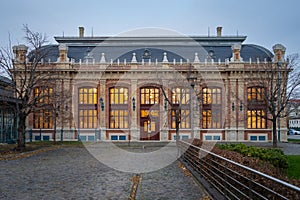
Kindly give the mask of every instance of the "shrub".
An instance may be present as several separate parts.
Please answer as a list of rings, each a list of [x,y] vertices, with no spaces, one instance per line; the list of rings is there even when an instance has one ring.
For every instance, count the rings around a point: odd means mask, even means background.
[[[270,162],[273,165],[282,169],[287,169],[288,167],[288,161],[287,157],[281,149],[267,149],[258,147],[250,146],[241,143],[239,144],[220,144],[217,146],[221,149],[224,149],[234,151],[246,156],[258,158],[262,160]]]

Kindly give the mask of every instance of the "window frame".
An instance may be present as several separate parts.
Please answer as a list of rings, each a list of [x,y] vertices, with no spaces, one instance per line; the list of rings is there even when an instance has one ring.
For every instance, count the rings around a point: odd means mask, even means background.
[[[109,97],[109,119],[108,121],[110,130],[111,129],[128,129],[129,127],[129,89],[128,87],[118,86],[113,86],[108,89]]]
[[[180,112],[181,111],[180,115],[181,117],[179,127],[181,129],[190,129],[191,127],[191,121],[190,102],[190,88],[179,87],[175,87],[171,89],[171,101],[173,109],[171,111],[171,128],[174,129],[176,128],[176,123],[175,110],[181,108]]]
[[[247,121],[246,125],[248,129],[264,129],[268,128],[267,125],[267,115],[265,99],[264,97],[265,93],[265,88],[260,86],[250,86],[252,87],[247,87],[247,99],[248,103],[246,117],[247,117]]]
[[[202,90],[202,110],[201,115],[202,121],[201,125],[203,129],[217,129],[222,128],[222,89],[219,87],[203,87]]]
[[[52,105],[54,89],[52,87],[44,86],[39,86],[34,88],[34,99],[35,97],[37,99],[37,103],[34,109],[33,116],[33,128],[36,129],[52,129],[53,127],[53,109],[53,105]]]
[[[86,86],[88,87],[82,87],[78,88],[78,120],[79,128],[84,129],[93,129],[97,128],[98,118],[98,89],[95,87]]]

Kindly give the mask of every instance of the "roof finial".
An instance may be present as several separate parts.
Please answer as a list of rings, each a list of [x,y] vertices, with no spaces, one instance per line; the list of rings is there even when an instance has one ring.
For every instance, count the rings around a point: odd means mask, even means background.
[[[200,63],[199,56],[198,58],[198,53],[196,51],[195,54],[194,63]]]
[[[105,57],[105,53],[102,53],[101,56],[100,63],[106,63]]]
[[[134,51],[132,58],[131,63],[137,63],[136,54]]]
[[[163,53],[164,57],[163,55],[163,61],[161,62],[165,63],[168,63],[169,62],[167,57],[167,53],[165,52]]]

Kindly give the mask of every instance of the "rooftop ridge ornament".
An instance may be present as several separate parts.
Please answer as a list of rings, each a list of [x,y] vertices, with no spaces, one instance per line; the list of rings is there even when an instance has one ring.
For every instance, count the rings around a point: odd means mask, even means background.
[[[106,63],[105,54],[106,53],[102,53],[101,56],[100,62],[101,64]]]
[[[194,63],[200,63],[199,56],[198,58],[198,53],[196,51],[195,54]]]
[[[165,52],[163,53],[164,57],[163,55],[163,59],[162,63],[169,63],[167,56],[167,53]]]
[[[132,58],[131,63],[135,63],[133,64],[137,63],[136,55],[135,51],[133,54],[132,52]]]

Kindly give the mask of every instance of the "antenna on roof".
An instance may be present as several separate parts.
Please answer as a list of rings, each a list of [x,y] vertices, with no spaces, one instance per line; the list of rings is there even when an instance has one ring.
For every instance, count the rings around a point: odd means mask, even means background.
[[[63,30],[62,35],[64,38],[64,32]]]
[[[93,26],[92,28],[92,34],[91,32],[93,38]]]
[[[239,33],[237,29],[237,36],[239,36]]]

